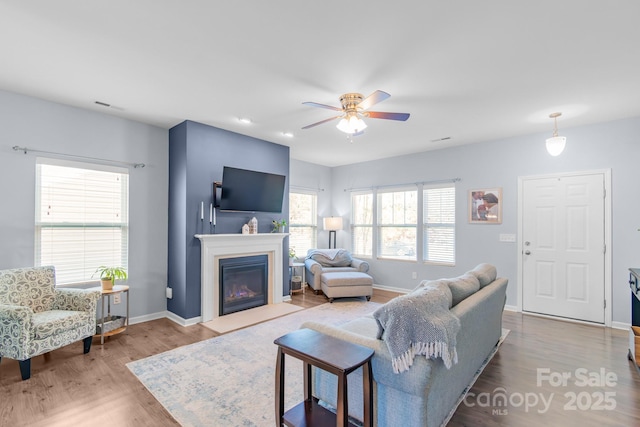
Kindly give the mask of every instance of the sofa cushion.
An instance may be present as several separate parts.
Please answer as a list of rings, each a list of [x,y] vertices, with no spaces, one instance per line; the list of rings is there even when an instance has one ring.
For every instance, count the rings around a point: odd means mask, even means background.
[[[474,275],[470,273],[467,273],[454,279],[450,279],[448,284],[452,295],[452,305],[454,306],[480,289],[480,284],[478,278]]]
[[[32,338],[39,340],[45,339],[51,336],[63,334],[64,332],[84,326],[90,322],[88,313],[80,311],[53,310],[34,314],[32,321],[33,321]]]
[[[55,269],[51,266],[44,266],[40,267],[33,267],[4,270],[0,270],[0,303],[28,307],[35,313],[43,312],[51,309],[55,298]]]
[[[307,258],[316,261],[324,267],[343,267],[350,266],[352,261],[351,253],[344,249],[313,249],[308,252]]]
[[[495,280],[497,276],[497,272],[496,267],[490,264],[484,263],[477,266],[472,270],[468,273],[474,274],[478,279],[480,284],[480,288],[486,286]]]
[[[437,280],[423,280],[411,293],[413,294],[422,292],[425,288],[430,287],[434,287],[438,288],[442,290],[446,288],[445,294],[448,296],[448,308],[451,308],[453,305],[452,293],[449,286],[450,279],[439,279]]]

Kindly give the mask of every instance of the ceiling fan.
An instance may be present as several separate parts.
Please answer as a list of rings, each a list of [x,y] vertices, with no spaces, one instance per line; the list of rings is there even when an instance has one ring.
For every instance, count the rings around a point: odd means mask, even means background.
[[[369,108],[376,104],[389,98],[391,94],[377,90],[365,98],[362,94],[356,93],[348,93],[344,94],[339,98],[342,108],[332,106],[313,102],[303,102],[304,105],[328,109],[341,112],[342,114],[311,124],[301,129],[308,129],[335,119],[341,119],[336,127],[340,130],[352,136],[361,135],[367,126],[362,118],[371,118],[392,120],[405,121],[409,118],[410,113],[394,113],[388,112],[368,111]]]

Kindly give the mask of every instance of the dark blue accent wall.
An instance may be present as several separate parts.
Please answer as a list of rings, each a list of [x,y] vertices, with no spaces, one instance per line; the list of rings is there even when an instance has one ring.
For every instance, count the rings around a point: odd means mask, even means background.
[[[276,144],[191,121],[185,121],[169,130],[169,203],[168,284],[173,290],[173,298],[168,300],[167,309],[185,319],[201,316],[201,287],[200,242],[194,234],[223,234],[240,233],[242,226],[254,216],[258,219],[258,232],[263,233],[272,232],[272,220],[289,219],[289,147]],[[215,228],[209,223],[209,207],[212,202],[214,181],[222,181],[223,166],[273,173],[287,176],[282,213],[265,213],[217,212]],[[285,238],[283,261],[283,295],[289,295],[288,266],[288,238]],[[200,218],[200,202],[204,202],[204,222]]]

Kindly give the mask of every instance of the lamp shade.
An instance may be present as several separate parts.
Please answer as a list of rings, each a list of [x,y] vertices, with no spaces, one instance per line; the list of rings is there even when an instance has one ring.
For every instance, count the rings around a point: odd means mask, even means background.
[[[546,148],[549,154],[553,156],[557,156],[561,154],[565,148],[566,142],[566,137],[560,136],[553,136],[553,137],[546,139]]]
[[[331,231],[335,231],[340,230],[343,228],[343,224],[342,217],[324,217],[323,220],[323,225],[325,230]]]
[[[350,134],[358,133],[364,130],[367,126],[365,122],[360,118],[355,115],[351,115],[347,118],[342,118],[339,122],[336,127],[343,132]]]

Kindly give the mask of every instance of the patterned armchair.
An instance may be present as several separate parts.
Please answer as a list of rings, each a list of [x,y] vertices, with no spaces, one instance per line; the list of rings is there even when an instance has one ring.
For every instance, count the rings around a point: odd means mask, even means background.
[[[81,289],[55,288],[55,269],[51,266],[0,270],[0,359],[6,357],[18,360],[23,381],[30,378],[31,358],[80,340],[84,340],[84,354],[88,353],[96,330],[96,306],[101,292]]]

